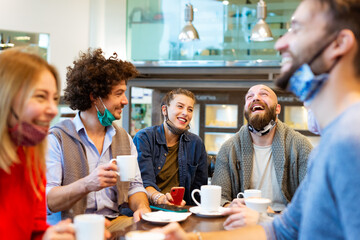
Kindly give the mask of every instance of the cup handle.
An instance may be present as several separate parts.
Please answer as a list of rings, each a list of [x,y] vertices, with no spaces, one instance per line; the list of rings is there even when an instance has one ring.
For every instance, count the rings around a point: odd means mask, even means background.
[[[244,193],[241,192],[237,194],[237,198],[240,198],[242,195],[242,198],[245,198]]]
[[[113,163],[114,163],[114,161],[117,166],[116,159],[114,159],[116,158],[112,159],[108,162]],[[114,171],[119,177],[120,175],[117,171]]]
[[[194,189],[191,194],[191,196],[194,202],[199,206],[201,206],[201,204],[195,199],[194,195],[197,191],[201,197],[201,191],[198,189]]]

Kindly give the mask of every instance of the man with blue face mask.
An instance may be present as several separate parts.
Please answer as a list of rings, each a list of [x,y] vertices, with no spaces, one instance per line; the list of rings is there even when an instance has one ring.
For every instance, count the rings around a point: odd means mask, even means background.
[[[139,73],[131,63],[118,60],[116,53],[108,59],[104,57],[101,48],[81,54],[79,59],[75,61],[73,67],[68,67],[67,80],[67,85],[64,98],[73,110],[79,110],[74,119],[61,121],[51,128],[48,139],[49,149],[46,161],[47,167],[47,184],[46,188],[48,212],[48,223],[53,224],[61,219],[70,218],[82,213],[93,213],[103,215],[116,223],[120,221],[127,225],[132,223],[131,219],[120,215],[120,207],[129,206],[134,212],[134,221],[140,220],[142,213],[150,212],[146,192],[143,186],[140,171],[137,165],[135,179],[128,182],[122,182],[116,174],[117,166],[109,161],[119,155],[138,155],[130,135],[122,128],[116,125],[113,120],[120,120],[123,107],[129,103],[125,95],[127,81],[135,77]]]
[[[277,50],[281,52],[283,60],[281,71],[281,77],[276,81],[277,85],[292,91],[301,99],[306,102],[314,113],[321,129],[321,138],[320,142],[310,155],[307,174],[294,196],[292,201],[280,216],[275,216],[273,223],[266,223],[261,226],[252,226],[224,232],[198,233],[185,233],[176,223],[165,227],[162,231],[175,239],[201,239],[205,240],[214,239],[359,239],[360,233],[360,210],[359,206],[360,192],[360,130],[357,126],[360,122],[360,23],[360,0],[303,0],[293,15],[291,23],[291,30],[278,40],[275,46]]]

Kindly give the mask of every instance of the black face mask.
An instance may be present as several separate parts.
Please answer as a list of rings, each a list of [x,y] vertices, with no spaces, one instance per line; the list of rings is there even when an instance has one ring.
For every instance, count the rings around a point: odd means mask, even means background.
[[[170,131],[171,132],[175,135],[180,135],[189,130],[190,128],[189,124],[185,127],[187,128],[181,129],[178,128],[169,120],[168,115],[167,106],[165,106],[166,108],[165,122],[168,127],[168,128]]]

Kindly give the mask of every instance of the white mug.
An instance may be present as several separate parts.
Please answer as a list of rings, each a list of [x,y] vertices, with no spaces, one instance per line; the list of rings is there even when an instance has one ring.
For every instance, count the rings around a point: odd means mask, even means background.
[[[197,189],[194,189],[191,194],[193,201],[202,208],[200,209],[208,212],[214,212],[219,211],[220,204],[221,200],[221,186],[213,185],[203,185],[202,187],[201,185],[201,190]],[[201,204],[197,202],[194,196],[194,195],[197,191],[200,194],[201,198]]]
[[[244,198],[249,198],[254,197],[261,198],[261,190],[253,189],[248,189],[244,191],[244,192],[245,193],[241,192],[237,194],[237,198],[243,197]]]
[[[105,217],[101,215],[93,214],[82,214],[74,217],[74,225],[76,237],[77,240],[103,240],[104,238],[105,224]]]
[[[263,198],[251,197],[249,198],[245,198],[245,202],[246,206],[261,213],[263,213],[267,212],[267,209],[270,204],[271,204],[271,200],[266,198]]]
[[[118,170],[117,174],[120,176],[120,181],[126,182],[127,181],[131,181],[135,179],[137,164],[137,159],[135,155],[120,155],[115,158],[117,159],[111,159],[110,162],[112,163],[116,163]]]

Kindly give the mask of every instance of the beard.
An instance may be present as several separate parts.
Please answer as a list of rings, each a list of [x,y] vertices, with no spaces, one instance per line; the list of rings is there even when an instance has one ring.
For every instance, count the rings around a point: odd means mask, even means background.
[[[286,90],[288,86],[289,81],[292,76],[301,65],[302,64],[295,64],[297,65],[293,65],[288,71],[281,74],[280,75],[276,80],[275,78],[275,83],[276,87],[277,87],[283,90]]]
[[[261,104],[264,108],[265,111],[264,114],[257,114],[253,115],[252,111],[250,110],[252,107],[254,103],[260,104],[262,102],[258,101],[254,101],[247,109],[244,110],[244,114],[246,119],[251,126],[258,131],[262,130],[266,126],[270,123],[271,120],[276,120],[276,105],[273,106],[269,108],[266,104]]]

